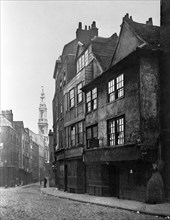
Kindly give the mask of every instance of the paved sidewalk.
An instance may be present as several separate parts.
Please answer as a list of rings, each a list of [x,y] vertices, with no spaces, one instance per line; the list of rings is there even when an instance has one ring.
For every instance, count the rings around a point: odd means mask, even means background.
[[[46,194],[56,196],[60,198],[64,198],[72,200],[77,201],[94,204],[101,205],[109,207],[123,209],[133,211],[140,213],[149,214],[157,216],[160,216],[167,217],[167,219],[170,219],[170,203],[166,203],[153,205],[140,202],[131,200],[126,200],[110,197],[99,197],[86,194],[78,194],[65,192],[61,191],[56,188],[52,187],[48,188],[41,188],[41,192],[45,193]]]

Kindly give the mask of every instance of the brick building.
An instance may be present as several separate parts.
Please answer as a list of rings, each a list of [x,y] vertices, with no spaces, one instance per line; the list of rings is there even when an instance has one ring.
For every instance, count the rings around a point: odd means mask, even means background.
[[[12,110],[1,111],[3,112],[0,116],[0,186],[14,186],[19,184],[24,185],[32,182],[36,182],[43,179],[46,174],[45,166],[48,159],[47,138],[39,134],[36,134],[29,129],[24,127],[23,121],[13,121],[13,115]]]
[[[13,186],[17,184],[18,184],[19,168],[19,159],[20,145],[20,141],[19,136],[13,126],[13,115],[11,110],[9,111],[2,111],[2,113],[0,116],[0,186]]]

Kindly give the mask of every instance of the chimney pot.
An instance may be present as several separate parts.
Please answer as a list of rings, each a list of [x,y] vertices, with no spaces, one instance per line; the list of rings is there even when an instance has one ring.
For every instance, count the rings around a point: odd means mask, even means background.
[[[132,16],[130,16],[130,20],[132,20]]]
[[[97,22],[93,21],[92,26],[92,28],[96,28],[96,23]]]
[[[87,25],[85,25],[85,30],[87,30]]]
[[[79,22],[78,28],[81,29],[82,29],[82,22]]]

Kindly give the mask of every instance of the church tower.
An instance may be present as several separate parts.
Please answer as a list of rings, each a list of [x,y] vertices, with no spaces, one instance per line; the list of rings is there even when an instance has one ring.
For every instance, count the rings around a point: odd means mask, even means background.
[[[38,132],[39,134],[44,136],[48,136],[48,128],[47,113],[47,109],[45,101],[45,95],[43,86],[42,85],[42,90],[40,98],[39,114],[38,127]]]

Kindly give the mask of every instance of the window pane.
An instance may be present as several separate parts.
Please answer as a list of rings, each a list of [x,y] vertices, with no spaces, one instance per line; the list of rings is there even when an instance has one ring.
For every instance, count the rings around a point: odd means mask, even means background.
[[[93,109],[97,109],[97,99],[94,99],[93,102]]]
[[[95,126],[92,128],[93,132],[93,138],[97,138],[98,134],[97,136],[97,126]]]
[[[115,80],[114,79],[109,82],[108,83],[108,101],[110,102],[115,100]]]
[[[124,94],[124,75],[122,74],[116,78],[117,86],[116,84],[118,92],[117,94],[118,98],[123,96]]]
[[[82,87],[82,83],[80,83],[77,87],[77,102],[80,103],[81,102],[83,98],[83,94],[81,89]]]
[[[78,133],[84,132],[83,131],[83,122],[79,122],[78,125]]]
[[[120,144],[124,144],[124,118],[121,118],[117,120],[117,134],[118,146]]]
[[[92,128],[88,128],[87,131],[87,139],[91,139],[92,138],[91,129]]]
[[[108,131],[109,135],[108,133],[109,144],[110,146],[115,145],[115,121],[113,120],[111,121],[109,121]]]
[[[86,95],[86,102],[92,101],[91,100],[91,91],[89,91]]]
[[[97,88],[94,88],[92,91],[92,99],[98,98],[97,97]]]

